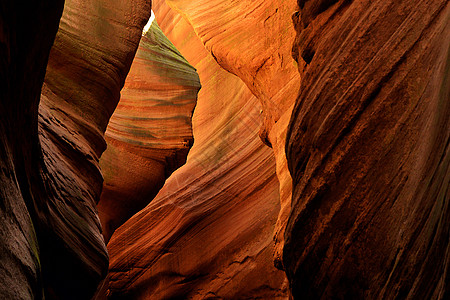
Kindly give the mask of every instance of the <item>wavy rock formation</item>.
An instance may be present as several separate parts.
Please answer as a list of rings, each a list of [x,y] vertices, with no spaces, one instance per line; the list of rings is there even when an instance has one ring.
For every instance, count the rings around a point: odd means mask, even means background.
[[[284,112],[290,108],[293,103],[293,97],[292,88],[297,94],[299,77],[291,55],[291,47],[295,33],[292,25],[291,16],[297,4],[292,1],[270,1],[256,0],[238,1],[231,3],[207,0],[192,1],[180,0],[168,0],[167,3],[182,14],[190,23],[206,48],[214,57],[222,68],[240,77],[257,98],[261,101],[264,119],[261,135],[266,140],[271,128]]]
[[[275,163],[271,149],[263,144],[258,137],[261,115],[258,100],[240,79],[220,68],[198,38],[190,25],[162,1],[153,1],[153,8],[161,27],[185,57],[197,68],[202,84],[192,122],[194,131],[195,142],[188,156],[187,163],[171,176],[155,199],[146,207],[118,229],[112,237],[108,246],[111,259],[106,293],[112,298],[153,299],[182,298],[196,299],[213,298],[260,298],[283,299],[287,298],[285,275],[273,266],[273,232],[279,209],[278,184],[275,172]]]
[[[316,0],[276,1],[154,0],[159,27],[155,22],[140,44],[142,29],[150,14],[150,0],[128,1],[67,1],[62,15],[64,1],[42,1],[26,5],[8,0],[0,4],[0,299],[90,299],[107,271],[108,257],[104,239],[109,240],[110,270],[95,299],[257,299],[450,299],[449,277],[450,251],[450,152],[450,2],[446,0]],[[120,92],[135,55],[140,46],[119,104]],[[101,194],[100,217],[105,229],[103,238],[96,206]],[[198,77],[182,55],[198,70]],[[100,166],[105,174],[104,191]]]
[[[108,146],[100,161],[100,165],[105,179],[100,201],[98,205],[99,215],[102,222],[105,237],[108,241],[114,230],[145,206],[154,198],[170,174],[185,163],[188,152],[193,142],[191,119],[200,86],[199,78],[195,70],[164,35],[156,22],[153,22],[148,32],[142,38],[136,55],[122,91],[120,101],[109,122],[105,136]]]
[[[8,1],[1,4],[1,41],[7,47],[2,47],[2,114],[2,202],[6,211],[2,216],[2,221],[7,223],[2,231],[6,242],[2,242],[2,298],[9,299],[23,298],[28,299],[45,297],[49,299],[82,299],[90,297],[107,270],[108,259],[96,211],[102,180],[98,165],[98,159],[105,147],[103,136],[108,120],[116,105],[128,70],[140,39],[142,29],[150,13],[149,2],[98,1],[87,4],[81,1],[66,1],[59,29],[49,58],[38,116],[39,97],[50,47],[55,35],[63,3],[54,2],[18,8]],[[3,253],[7,253],[3,263]]]
[[[89,298],[95,291],[100,280],[107,274],[108,257],[96,209],[102,186],[102,178],[99,167],[99,158],[106,146],[103,136],[109,119],[118,102],[121,89],[140,40],[142,30],[150,14],[150,1],[98,1],[87,3],[83,1],[66,1],[58,33],[51,51],[39,111],[40,138],[46,169],[43,173],[48,195],[44,210],[39,219],[45,229],[40,239],[44,279],[48,293],[56,298],[71,298],[78,299]]]
[[[450,62],[450,2],[441,0],[427,1],[342,1],[298,1],[300,9],[294,17],[297,33],[294,49],[302,79],[300,91],[291,119],[287,136],[287,156],[293,180],[292,209],[288,224],[283,258],[293,297],[301,299],[447,299],[450,295],[448,283],[450,254],[449,168],[450,102],[449,88]]]
[[[281,208],[275,231],[275,264],[282,269],[282,250],[284,242],[284,230],[290,210],[290,203],[292,184],[285,155],[285,140],[287,128],[293,105],[297,96],[300,79],[296,64],[292,59],[291,49],[295,34],[292,24],[291,16],[296,7],[295,1],[238,1],[231,4],[219,1],[203,0],[196,1],[174,0],[168,0],[167,3],[182,14],[191,24],[207,50],[211,53],[220,66],[239,77],[259,100],[262,106],[263,123],[260,129],[260,135],[263,141],[273,148],[276,160],[277,173],[280,184],[280,196]]]

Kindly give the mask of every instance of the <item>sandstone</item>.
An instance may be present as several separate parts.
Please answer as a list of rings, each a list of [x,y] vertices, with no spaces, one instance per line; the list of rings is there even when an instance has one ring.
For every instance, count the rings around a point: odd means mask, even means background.
[[[41,233],[36,220],[36,207],[41,203],[46,201],[45,190],[40,174],[43,163],[39,147],[38,132],[38,108],[40,91],[44,78],[49,52],[58,28],[58,23],[62,13],[64,1],[51,1],[32,2],[25,6],[15,1],[2,1],[0,5],[0,299],[22,299],[43,298],[40,253],[38,238]]]
[[[285,275],[273,266],[273,233],[279,210],[279,187],[275,171],[275,161],[271,150],[260,141],[258,132],[261,122],[260,105],[258,100],[241,80],[220,67],[195,34],[191,26],[176,13],[167,7],[163,1],[153,1],[156,19],[169,38],[197,70],[202,84],[193,118],[194,142],[185,165],[173,173],[157,196],[141,211],[116,230],[108,245],[111,260],[107,295],[112,298],[155,299],[179,298],[202,299],[210,297],[223,298],[257,298],[286,299],[286,287]]]
[[[1,5],[1,29],[2,53],[1,78],[2,85],[1,130],[2,150],[1,179],[2,201],[5,205],[2,214],[2,271],[2,299],[27,299],[44,297],[48,299],[78,299],[89,298],[94,292],[100,279],[107,273],[108,258],[96,210],[102,183],[98,160],[105,147],[103,135],[107,122],[117,103],[119,94],[138,44],[142,28],[150,13],[149,2],[144,1],[129,3],[104,1],[86,4],[79,1],[66,1],[58,33],[55,37],[64,2],[55,1],[21,7],[8,1]],[[45,73],[45,81],[40,102],[38,102]],[[54,39],[54,44],[49,56],[49,51]]]
[[[0,299],[90,299],[97,288],[95,299],[210,299],[448,299],[449,236],[450,44],[450,1],[382,0],[215,1],[153,0],[157,20],[141,40],[142,29],[150,14],[150,1],[66,1],[62,18],[63,1],[42,1],[24,7],[6,0],[0,6]]]
[[[260,130],[261,139],[268,145],[273,148],[276,161],[278,179],[280,183],[280,196],[281,210],[275,231],[275,264],[282,269],[281,254],[284,243],[284,230],[290,210],[291,180],[285,156],[285,137],[288,123],[293,105],[298,94],[299,83],[300,79],[296,64],[292,59],[291,49],[295,34],[292,24],[291,16],[295,9],[295,1],[239,1],[231,5],[216,1],[205,0],[197,1],[171,0],[166,2],[182,14],[191,24],[206,48],[222,68],[238,76],[258,99],[261,104],[263,121]]]
[[[148,32],[142,39],[121,93],[120,101],[109,122],[105,135],[108,146],[100,161],[100,165],[105,179],[101,197],[98,207],[105,237],[108,241],[114,230],[149,203],[155,196],[171,173],[185,163],[188,152],[193,143],[191,119],[200,86],[199,78],[195,70],[164,35],[156,22],[153,22]]]
[[[95,291],[100,280],[107,274],[108,257],[96,209],[102,186],[102,177],[99,166],[99,158],[106,146],[103,136],[108,121],[118,102],[120,93],[140,39],[142,30],[150,14],[149,1],[126,2],[120,1],[101,1],[86,3],[82,1],[66,1],[58,32],[50,54],[39,110],[39,133],[45,165],[42,175],[47,188],[47,200],[41,204],[38,221],[41,225],[43,232],[40,241],[42,269],[48,297],[80,299],[90,297]]]
[[[317,1],[299,1],[300,10],[294,17],[297,33],[294,49],[302,79],[299,96],[294,107],[287,135],[287,158],[293,181],[292,209],[285,235],[286,239],[283,258],[293,298],[330,299],[444,299],[448,297],[449,232],[449,159],[448,146],[450,130],[449,66],[450,6],[448,1],[321,1],[320,9],[313,4]]]

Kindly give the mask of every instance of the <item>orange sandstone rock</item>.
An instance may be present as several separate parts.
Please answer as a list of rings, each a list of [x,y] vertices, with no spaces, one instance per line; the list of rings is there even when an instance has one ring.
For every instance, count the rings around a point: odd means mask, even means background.
[[[158,23],[188,61],[196,67],[202,84],[193,118],[194,142],[186,163],[169,178],[156,198],[147,206],[116,230],[108,245],[111,261],[106,294],[113,298],[154,299],[179,298],[202,299],[210,297],[229,298],[258,298],[283,299],[287,298],[285,275],[273,266],[273,232],[279,210],[279,186],[275,171],[275,161],[271,150],[260,141],[258,134],[261,118],[259,101],[239,78],[223,70],[205,48],[188,23],[161,1],[154,1],[154,8]]]
[[[195,1],[175,0],[168,0],[167,3],[182,14],[191,24],[207,50],[211,53],[220,66],[238,76],[259,100],[262,106],[263,123],[260,129],[260,135],[263,141],[274,149],[276,160],[278,178],[280,182],[281,210],[275,231],[275,264],[282,269],[281,254],[284,242],[283,234],[290,208],[290,199],[292,182],[287,167],[287,162],[285,156],[285,138],[288,122],[298,91],[300,78],[295,61],[292,60],[291,50],[295,35],[291,17],[296,7],[295,1],[240,1],[232,3],[206,0]]]
[[[109,122],[105,135],[108,146],[100,161],[100,165],[105,179],[101,199],[98,205],[99,214],[103,227],[105,239],[108,241],[114,230],[151,201],[163,185],[166,178],[176,169],[185,163],[188,151],[193,143],[191,119],[200,86],[200,82],[196,71],[183,57],[161,31],[156,22],[153,22],[147,34],[143,36],[123,89],[120,101]]]

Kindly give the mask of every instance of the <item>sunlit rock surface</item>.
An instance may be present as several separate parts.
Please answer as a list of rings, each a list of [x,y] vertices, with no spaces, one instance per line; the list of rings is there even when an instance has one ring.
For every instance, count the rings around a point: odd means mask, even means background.
[[[293,105],[298,94],[299,83],[300,79],[296,63],[292,59],[291,50],[295,35],[291,17],[296,8],[296,1],[239,1],[231,3],[207,0],[192,1],[180,0],[168,0],[167,3],[182,14],[191,24],[207,50],[211,53],[220,66],[238,76],[247,86],[257,98],[261,104],[263,121],[260,128],[260,135],[263,141],[273,148],[276,160],[278,178],[280,183],[280,196],[281,208],[275,231],[275,264],[282,269],[281,255],[284,241],[284,230],[290,209],[290,199],[292,185],[285,155],[285,137],[288,123]]]
[[[150,1],[97,1],[91,2],[68,0],[65,4],[64,11],[56,39],[50,54],[39,110],[39,134],[45,164],[40,174],[46,187],[45,196],[38,205],[37,223],[41,231],[38,235],[42,268],[47,298],[72,299],[88,299],[94,292],[100,280],[107,274],[108,258],[96,209],[102,186],[102,178],[99,167],[99,157],[106,147],[103,136],[107,123],[119,100],[119,95],[139,42],[142,30],[150,14]]]
[[[215,297],[232,299],[261,297],[267,299],[287,299],[285,274],[273,266],[273,233],[279,210],[279,187],[275,171],[275,162],[272,150],[261,142],[257,132],[262,122],[259,101],[239,78],[223,70],[205,48],[188,23],[162,1],[153,1],[153,7],[158,23],[169,38],[192,65],[196,67],[202,84],[193,118],[194,144],[188,156],[187,163],[171,176],[155,199],[145,208],[119,228],[112,237],[108,246],[111,259],[106,294],[113,298],[154,299],[178,298],[201,299]]]
[[[182,0],[167,0],[168,5],[179,11],[191,24],[208,51],[210,51],[221,67],[240,77],[262,104],[264,122],[261,134],[265,140],[272,126],[293,103],[293,95],[292,88],[297,94],[299,83],[299,75],[291,55],[291,48],[295,32],[292,25],[291,16],[296,7],[295,1],[277,1],[251,0],[229,2],[205,0],[192,1]]]
[[[142,38],[131,68],[122,91],[120,101],[110,120],[105,135],[108,146],[99,163],[104,177],[104,186],[98,207],[105,238],[109,239],[115,229],[148,204],[160,190],[166,178],[176,169],[185,163],[188,152],[193,143],[191,119],[200,86],[199,78],[194,68],[189,64],[164,35],[156,22],[153,22],[146,35]]]
[[[379,1],[299,1],[300,10],[294,17],[297,33],[294,56],[299,60],[299,69],[302,79],[299,97],[294,108],[287,136],[287,157],[293,180],[292,210],[286,231],[286,241],[283,258],[293,296],[299,299],[449,299],[449,230],[450,226],[449,163],[450,108],[449,85],[450,2],[441,0],[427,1]]]

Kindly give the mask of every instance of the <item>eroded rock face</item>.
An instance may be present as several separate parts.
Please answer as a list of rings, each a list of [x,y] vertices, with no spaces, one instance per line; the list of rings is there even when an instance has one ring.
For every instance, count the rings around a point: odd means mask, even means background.
[[[105,237],[108,241],[114,230],[145,206],[154,198],[170,174],[185,163],[188,152],[193,143],[191,119],[200,86],[199,78],[195,70],[164,35],[155,20],[146,35],[142,38],[124,87],[121,93],[121,99],[109,122],[105,135],[108,146],[100,161],[101,168],[105,179],[101,199],[98,205],[99,215],[102,222]]]
[[[108,260],[95,207],[100,192],[102,180],[98,165],[98,159],[105,146],[103,135],[107,122],[119,98],[119,93],[137,47],[143,27],[150,14],[150,6],[148,1],[131,2],[113,1],[96,2],[87,4],[82,1],[66,1],[63,18],[50,55],[40,106],[39,99],[50,49],[57,29],[63,6],[63,1],[42,2],[19,7],[7,1],[1,4],[1,91],[1,150],[2,232],[1,255],[2,280],[1,296],[6,299],[31,298],[85,299],[91,296],[101,278],[106,273]]]
[[[264,120],[261,130],[261,136],[266,143],[270,144],[268,137],[272,127],[278,120],[293,104],[293,91],[298,92],[298,86],[299,76],[291,56],[291,47],[295,33],[292,26],[291,16],[296,7],[294,1],[237,1],[232,3],[206,0],[193,1],[179,0],[168,0],[167,3],[187,18],[207,49],[224,69],[238,76],[261,102]]]
[[[444,1],[299,1],[300,10],[294,17],[297,33],[294,55],[299,61],[299,69],[302,79],[300,93],[293,111],[287,136],[287,157],[293,181],[292,209],[285,235],[286,239],[283,258],[293,296],[298,298],[325,299],[332,297],[343,299],[397,299],[446,299],[449,295],[448,278],[449,252],[449,149],[450,119],[449,84],[450,2]]]
[[[198,299],[213,297],[233,299],[260,297],[270,299],[283,299],[287,298],[285,275],[273,266],[273,232],[279,209],[279,187],[275,172],[275,162],[272,150],[263,144],[258,136],[261,118],[259,101],[239,78],[223,70],[205,48],[189,24],[175,12],[168,8],[164,1],[153,1],[153,7],[158,23],[169,38],[197,70],[202,84],[192,122],[195,140],[186,163],[169,178],[156,198],[141,211],[116,230],[108,245],[111,260],[106,293],[110,298],[155,299],[179,298]]]
[[[287,128],[293,105],[297,96],[300,79],[296,64],[292,59],[291,49],[295,34],[292,24],[291,16],[296,7],[295,1],[239,1],[230,3],[226,2],[206,0],[193,1],[177,0],[168,0],[167,3],[188,19],[207,50],[211,53],[220,66],[226,70],[236,75],[242,80],[261,103],[263,120],[260,130],[261,139],[274,150],[278,179],[280,183],[280,198],[281,208],[275,231],[275,264],[282,269],[282,250],[284,242],[284,231],[289,213],[292,184],[285,155],[285,140]]]
[[[64,1],[44,1],[29,3],[26,7],[15,1],[1,1],[0,6],[0,204],[0,299],[24,299],[41,298],[43,294],[40,256],[38,242],[39,228],[36,227],[36,212],[35,207],[46,200],[43,186],[39,171],[43,163],[39,146],[37,130],[39,97],[50,49],[57,30],[63,7]]]

